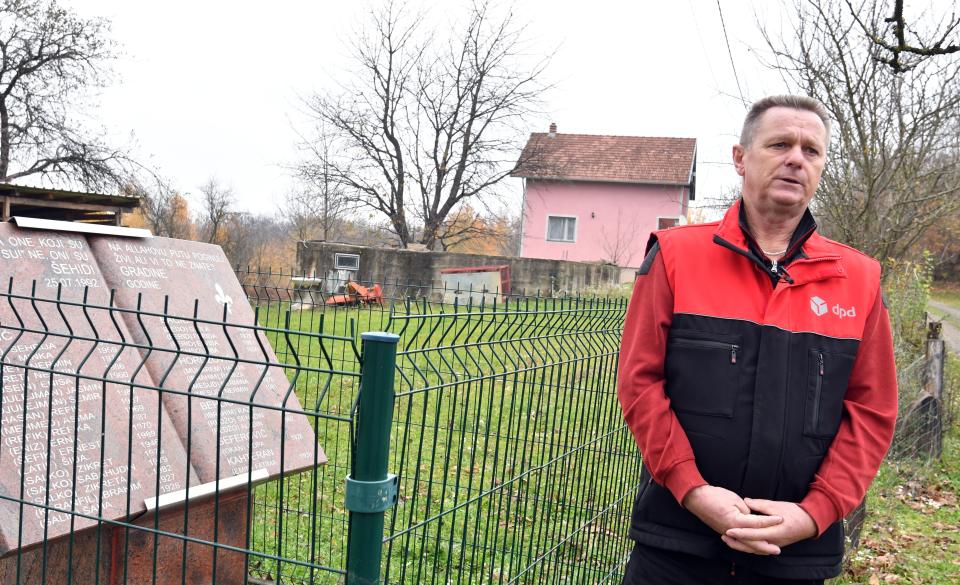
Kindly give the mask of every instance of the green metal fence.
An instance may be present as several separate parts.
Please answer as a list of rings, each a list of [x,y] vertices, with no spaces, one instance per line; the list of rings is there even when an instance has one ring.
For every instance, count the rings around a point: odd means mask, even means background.
[[[479,295],[477,304],[443,304],[443,291],[424,284],[383,283],[384,303],[343,308],[326,304],[331,284],[282,272],[237,272],[262,322],[288,331],[286,344],[274,343],[280,359],[318,360],[338,371],[355,371],[360,367],[349,348],[311,347],[296,331],[359,339],[364,332],[389,332],[396,336],[395,359],[379,337],[377,356],[367,350],[370,340],[364,341],[363,388],[359,402],[356,387],[329,388],[323,405],[326,414],[350,416],[350,422],[324,418],[316,433],[330,461],[306,479],[294,477],[263,487],[252,505],[267,522],[254,522],[254,544],[281,561],[261,562],[250,572],[266,582],[317,583],[355,582],[410,583],[619,583],[630,548],[627,536],[630,509],[639,478],[640,462],[635,444],[623,422],[615,392],[616,365],[626,301],[619,299],[545,298],[534,295]],[[392,497],[382,481],[394,473],[400,482],[395,505],[384,512],[382,542],[370,537],[369,513],[349,512],[344,478],[351,473],[376,485],[351,485],[350,509],[363,509],[362,500],[379,487],[383,497]],[[372,429],[370,417],[383,419],[382,407],[369,406],[370,392],[393,401],[390,425]],[[387,467],[380,469],[364,453],[389,437]],[[393,388],[384,387],[383,367],[394,371]],[[377,384],[370,381],[370,372],[379,372]]]
[[[349,297],[328,303],[341,284],[279,272],[242,271],[238,276],[256,312],[228,322],[229,304],[213,319],[195,302],[187,313],[140,296],[135,306],[120,307],[104,290],[39,291],[36,283],[9,282],[0,292],[0,511],[0,583],[56,585],[74,583],[185,585],[216,583],[289,584],[386,584],[618,583],[627,559],[629,513],[639,479],[640,459],[615,397],[615,375],[626,300],[457,291],[467,304],[445,303],[446,292],[421,283],[381,283],[383,299]],[[928,438],[936,448],[941,426],[901,425],[893,454]],[[901,368],[901,394],[912,379],[918,392],[925,363]]]
[[[242,271],[238,276],[257,313],[228,322],[229,303],[215,319],[195,301],[191,312],[139,296],[135,306],[118,306],[113,295],[91,289],[45,291],[11,279],[0,291],[0,493],[0,583],[56,585],[74,583],[185,585],[216,583],[289,584],[405,584],[618,583],[630,549],[626,527],[640,472],[639,454],[623,422],[615,393],[615,374],[626,300],[457,291],[467,304],[445,303],[446,292],[421,283],[380,283],[384,298],[350,296],[328,303],[341,284],[287,273]],[[942,368],[928,367],[926,357],[900,369],[901,397],[919,419],[903,416],[892,454],[899,466],[934,460],[943,425],[930,425],[925,393]],[[861,508],[848,519],[851,526],[863,518]]]

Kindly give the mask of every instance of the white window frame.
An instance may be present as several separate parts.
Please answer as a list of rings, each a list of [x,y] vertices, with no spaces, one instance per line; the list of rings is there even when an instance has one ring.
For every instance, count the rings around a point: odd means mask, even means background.
[[[335,253],[335,269],[340,270],[347,270],[358,271],[360,263],[360,255],[356,254],[340,253]],[[349,259],[353,261],[352,266],[345,266],[341,265],[341,259]]]
[[[667,228],[660,228],[660,219],[669,219],[676,220],[676,225],[670,227],[676,227],[684,224],[682,216],[657,216],[657,230],[664,229],[669,229]]]
[[[579,220],[578,216],[572,215],[547,214],[547,219],[545,227],[545,240],[549,242],[566,243],[576,243],[578,234]],[[562,239],[551,239],[549,235],[550,218],[574,219],[574,232],[572,240]]]

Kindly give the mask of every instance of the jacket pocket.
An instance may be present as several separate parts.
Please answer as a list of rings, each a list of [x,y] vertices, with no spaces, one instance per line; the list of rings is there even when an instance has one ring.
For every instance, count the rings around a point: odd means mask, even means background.
[[[832,439],[835,435],[842,420],[843,402],[855,358],[848,355],[828,352],[814,348],[808,352],[808,388],[805,405],[804,434],[811,437]]]
[[[665,369],[667,383],[666,392],[670,399],[672,408],[677,411],[700,415],[733,418],[741,370],[741,348],[738,337],[718,337],[704,338],[683,332],[669,339]]]

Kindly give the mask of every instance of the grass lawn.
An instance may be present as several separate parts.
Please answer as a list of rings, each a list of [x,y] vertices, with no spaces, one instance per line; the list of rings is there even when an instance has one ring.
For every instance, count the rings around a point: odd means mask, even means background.
[[[960,285],[952,283],[936,283],[931,291],[931,296],[933,300],[952,305],[956,308],[960,309]]]
[[[398,308],[389,327],[389,314],[375,308],[295,310],[287,321],[287,304],[261,307],[260,322],[268,326],[350,337],[357,331],[390,329],[401,336],[389,469],[400,476],[400,500],[386,515],[385,569],[391,583],[535,583],[564,576],[568,582],[589,583],[616,582],[629,547],[624,531],[639,469],[634,441],[625,428],[612,390],[623,307],[608,304],[546,299],[481,312],[434,306]],[[314,427],[330,461],[316,473],[286,478],[282,498],[274,481],[258,488],[254,504],[253,549],[341,570],[344,565],[347,514],[343,508],[343,483],[350,466],[349,424],[317,418]],[[271,332],[268,336],[281,361],[356,372],[357,362],[348,341]],[[306,409],[330,415],[348,415],[357,391],[355,377],[319,374],[298,377],[297,394]],[[332,572],[309,569],[261,557],[251,560],[252,574],[264,580],[280,576],[284,583],[339,583],[343,579]]]
[[[859,548],[847,573],[842,577],[831,582],[835,585],[896,583],[913,584],[950,584],[960,582],[960,508],[957,503],[960,490],[960,434],[956,427],[945,439],[943,458],[924,469],[916,470],[888,463],[884,465],[870,492],[868,500],[869,510]],[[904,477],[914,477],[905,482]]]

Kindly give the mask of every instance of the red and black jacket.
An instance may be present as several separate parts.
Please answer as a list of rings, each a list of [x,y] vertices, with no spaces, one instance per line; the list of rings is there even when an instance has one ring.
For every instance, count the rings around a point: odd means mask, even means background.
[[[858,251],[821,237],[809,212],[798,226],[782,264],[774,265],[762,255],[749,234],[739,201],[719,223],[692,225],[656,232],[638,276],[625,322],[617,391],[628,423],[644,457],[644,470],[632,517],[631,538],[646,544],[707,557],[725,557],[750,566],[759,573],[782,578],[821,579],[839,574],[843,550],[842,518],[861,501],[889,446],[896,418],[897,392],[889,318],[880,293],[880,264]],[[778,557],[741,554],[725,546],[715,532],[678,504],[692,488],[706,484],[724,487],[746,497],[798,502],[817,523],[819,536],[784,547]]]

